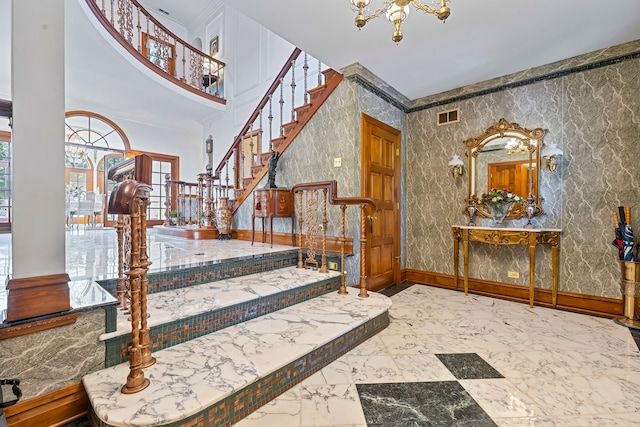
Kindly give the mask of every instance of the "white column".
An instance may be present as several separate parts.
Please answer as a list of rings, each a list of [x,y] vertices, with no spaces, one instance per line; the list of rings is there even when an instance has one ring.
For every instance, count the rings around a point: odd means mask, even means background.
[[[64,186],[65,178],[64,151],[65,89],[64,58],[64,0],[12,0],[12,38],[11,42],[13,119],[12,138],[13,160],[12,166],[13,178],[12,250],[13,272],[12,277],[16,279],[65,273],[65,209]]]

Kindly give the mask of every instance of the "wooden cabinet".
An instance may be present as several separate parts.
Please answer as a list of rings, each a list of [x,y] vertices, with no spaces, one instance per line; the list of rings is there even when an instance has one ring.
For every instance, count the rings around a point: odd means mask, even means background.
[[[262,225],[262,243],[265,243],[265,218],[269,219],[270,244],[272,247],[273,241],[273,218],[291,218],[291,230],[292,246],[295,246],[294,241],[294,202],[293,193],[287,188],[266,188],[264,189],[258,189],[254,190],[253,195],[254,196],[252,222],[252,245],[255,238],[255,219],[260,217]]]

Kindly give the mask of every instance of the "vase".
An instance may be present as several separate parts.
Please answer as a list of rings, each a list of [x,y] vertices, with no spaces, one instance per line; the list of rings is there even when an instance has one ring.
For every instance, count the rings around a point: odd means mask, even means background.
[[[218,230],[218,239],[231,239],[231,232],[230,228],[231,224],[231,211],[228,205],[228,197],[221,197],[219,200],[219,205],[216,211],[216,223]]]
[[[506,216],[508,215],[514,206],[513,202],[508,203],[498,202],[487,202],[486,205],[490,212],[495,223],[496,224],[501,224]]]

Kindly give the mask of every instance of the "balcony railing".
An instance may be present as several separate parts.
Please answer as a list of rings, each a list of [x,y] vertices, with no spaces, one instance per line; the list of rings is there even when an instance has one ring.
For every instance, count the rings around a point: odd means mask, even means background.
[[[90,8],[111,35],[119,41],[124,48],[155,72],[185,89],[216,101],[224,103],[224,63],[200,51],[172,33],[156,19],[135,0],[86,0]]]

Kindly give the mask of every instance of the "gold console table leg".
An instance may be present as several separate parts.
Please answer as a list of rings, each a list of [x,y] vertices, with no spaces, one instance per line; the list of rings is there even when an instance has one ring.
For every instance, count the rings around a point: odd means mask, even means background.
[[[530,244],[529,249],[530,266],[529,267],[530,271],[529,274],[529,297],[530,307],[532,308],[534,307],[535,277],[535,268],[536,248],[536,244]]]
[[[469,286],[469,262],[468,258],[469,252],[469,241],[468,230],[463,230],[463,256],[464,282],[464,286],[465,296],[469,295],[468,294]]]
[[[552,306],[555,308],[557,305],[558,283],[558,276],[559,264],[558,249],[559,249],[558,245],[553,245],[552,248]]]

